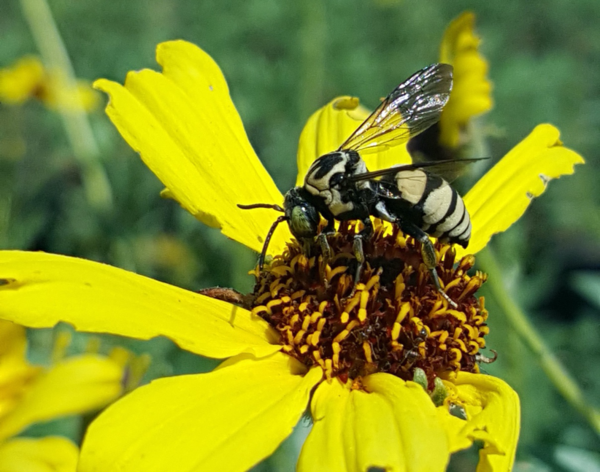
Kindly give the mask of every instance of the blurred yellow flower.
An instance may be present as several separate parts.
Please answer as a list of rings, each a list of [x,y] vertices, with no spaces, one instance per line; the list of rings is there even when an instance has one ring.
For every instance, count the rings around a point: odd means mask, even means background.
[[[487,76],[489,66],[486,60],[479,51],[480,38],[475,34],[475,15],[471,12],[465,12],[452,21],[447,28],[443,37],[440,50],[440,62],[454,65],[454,84],[449,101],[443,111],[440,121],[440,143],[448,148],[453,149],[461,145],[461,135],[471,118],[489,111],[493,105],[491,93],[492,86]]]
[[[260,277],[250,302],[243,297],[233,303],[191,292],[102,264],[65,256],[14,251],[0,253],[0,316],[33,327],[51,326],[61,319],[83,331],[106,332],[143,339],[164,335],[192,353],[227,360],[211,373],[164,378],[140,388],[108,408],[90,426],[83,445],[79,471],[137,471],[246,470],[270,455],[291,431],[309,406],[314,424],[302,450],[298,470],[365,471],[374,466],[388,470],[444,471],[451,453],[482,440],[478,471],[511,470],[519,433],[519,396],[502,380],[478,373],[479,349],[485,346],[487,309],[473,293],[485,280],[484,274],[467,275],[475,259],[438,245],[441,277],[459,302],[455,311],[428,285],[420,264],[406,264],[397,277],[385,282],[378,271],[368,269],[350,297],[344,267],[327,268],[328,289],[314,278],[315,257],[305,257],[284,226],[273,237],[269,252],[275,256]],[[101,79],[95,85],[110,95],[107,114],[130,145],[165,185],[165,193],[202,221],[258,252],[275,217],[268,210],[242,211],[237,203],[281,203],[283,198],[250,145],[220,69],[208,54],[184,40],[159,44],[156,55],[163,73],[147,70],[128,73],[125,86]],[[473,224],[471,253],[483,249],[493,234],[509,227],[551,178],[570,173],[582,157],[561,145],[558,130],[549,125],[540,125],[483,178],[465,198]],[[354,97],[340,97],[312,115],[302,134],[297,158],[300,176],[317,156],[335,149],[360,122],[363,111]],[[416,244],[396,230],[391,235],[378,228],[376,240],[395,253],[415,258]],[[402,146],[367,157],[372,170],[408,158]],[[353,229],[342,224],[331,245],[342,254]],[[377,357],[389,348],[388,358]]]
[[[0,70],[0,102],[10,105],[20,105],[29,99],[36,98],[49,108],[53,110],[63,109],[69,111],[80,107],[85,111],[89,112],[96,108],[99,102],[98,94],[92,88],[90,82],[78,80],[74,91],[66,90],[64,84],[59,75],[46,69],[38,57],[32,56],[25,56],[10,66]]]
[[[101,408],[120,396],[124,372],[123,364],[99,355],[84,355],[63,359],[48,369],[28,363],[26,355],[26,333],[23,327],[8,321],[0,321],[0,470],[4,472],[18,472],[31,470],[68,472],[75,471],[78,455],[78,447],[63,437],[48,437],[40,439],[17,438],[13,437],[32,424],[68,415],[84,413]]]

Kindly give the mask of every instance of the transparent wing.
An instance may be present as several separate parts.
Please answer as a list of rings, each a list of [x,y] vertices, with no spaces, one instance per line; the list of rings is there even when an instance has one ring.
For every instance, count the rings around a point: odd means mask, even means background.
[[[384,176],[393,175],[401,171],[406,171],[420,169],[424,169],[429,173],[437,175],[450,182],[460,175],[466,165],[483,160],[490,159],[486,157],[485,158],[463,159],[452,159],[434,162],[421,162],[395,166],[380,170],[353,175],[348,177],[348,181],[355,182],[376,179]],[[447,179],[446,176],[452,176]]]
[[[387,147],[400,145],[438,121],[442,110],[449,98],[452,87],[452,66],[447,64],[433,64],[419,71],[395,88],[382,102],[377,108],[352,134],[337,150],[353,150],[366,152],[380,146]]]
[[[419,160],[417,159],[413,160],[413,165],[420,167],[426,167],[427,172],[440,176],[449,183],[451,183],[464,174],[467,166],[473,163],[490,159],[490,157],[484,157],[480,158],[458,159],[425,160]]]

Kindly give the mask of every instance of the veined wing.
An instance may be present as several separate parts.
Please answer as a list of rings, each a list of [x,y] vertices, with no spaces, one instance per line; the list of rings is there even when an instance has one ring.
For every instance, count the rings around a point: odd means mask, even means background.
[[[394,166],[389,168],[353,175],[348,177],[348,181],[353,182],[376,179],[384,176],[393,175],[399,172],[412,170],[423,169],[432,174],[438,175],[451,183],[452,178],[445,178],[449,175],[458,176],[460,172],[466,165],[483,160],[490,159],[487,157],[482,158],[464,159],[451,159],[439,161],[421,162]]]
[[[389,147],[401,144],[423,131],[439,120],[442,110],[449,98],[452,87],[452,65],[438,63],[426,67],[414,74],[394,89],[382,102],[377,108],[353,133],[337,150],[352,150],[367,152],[377,147]]]

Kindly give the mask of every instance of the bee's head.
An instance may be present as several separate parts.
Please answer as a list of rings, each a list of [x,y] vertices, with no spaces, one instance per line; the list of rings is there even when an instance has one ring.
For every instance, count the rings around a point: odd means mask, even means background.
[[[317,236],[320,219],[320,215],[315,206],[308,201],[310,197],[302,187],[295,187],[286,193],[283,208],[276,204],[265,203],[247,204],[238,204],[237,206],[242,209],[256,209],[260,208],[276,210],[285,214],[279,216],[272,225],[265,239],[259,260],[259,269],[262,271],[269,243],[274,232],[278,225],[283,221],[287,221],[294,237],[299,240],[305,245],[309,244],[311,239]]]
[[[318,233],[318,227],[320,220],[320,215],[315,206],[309,202],[304,194],[305,193],[302,187],[295,187],[288,191],[285,196],[284,203],[284,210],[291,232],[297,239],[302,240],[316,236]]]

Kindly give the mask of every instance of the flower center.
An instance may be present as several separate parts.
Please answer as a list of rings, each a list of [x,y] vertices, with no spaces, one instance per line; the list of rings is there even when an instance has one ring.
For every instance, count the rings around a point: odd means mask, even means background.
[[[336,376],[345,383],[350,379],[359,383],[362,376],[378,372],[386,372],[411,381],[417,368],[425,372],[429,388],[433,388],[435,378],[444,372],[459,371],[478,372],[478,351],[486,346],[484,337],[489,331],[483,297],[476,298],[474,294],[488,276],[479,272],[471,276],[466,272],[474,266],[474,256],[466,256],[455,265],[455,252],[449,245],[436,243],[437,271],[446,293],[458,306],[453,309],[436,289],[422,260],[419,243],[396,228],[390,228],[375,219],[375,234],[363,242],[365,259],[360,279],[353,284],[357,261],[353,255],[353,241],[357,230],[355,224],[341,223],[338,232],[327,237],[333,254],[326,267],[322,267],[321,251],[316,243],[310,247],[310,256],[303,255],[303,248],[296,240],[290,242],[282,254],[274,257],[258,276],[251,305],[253,314],[260,316],[281,333],[282,350],[310,367],[320,364],[329,380]]]

